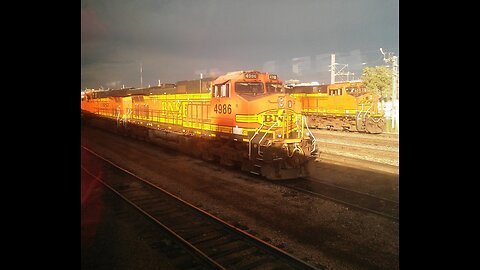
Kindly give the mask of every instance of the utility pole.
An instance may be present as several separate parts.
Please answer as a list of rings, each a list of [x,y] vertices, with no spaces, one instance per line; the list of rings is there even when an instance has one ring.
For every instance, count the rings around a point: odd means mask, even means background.
[[[202,85],[203,73],[200,73],[200,93],[202,93]]]
[[[380,50],[384,56],[384,60],[387,64],[391,63],[392,65],[392,129],[396,128],[395,127],[396,117],[396,108],[397,86],[398,66],[398,57],[394,56],[392,52],[389,52],[385,53],[381,47]]]

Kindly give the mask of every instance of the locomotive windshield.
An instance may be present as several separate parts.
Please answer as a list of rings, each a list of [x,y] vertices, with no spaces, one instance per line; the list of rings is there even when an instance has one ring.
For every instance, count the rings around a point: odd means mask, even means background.
[[[282,84],[274,83],[266,83],[267,94],[268,93],[279,93],[284,92]]]
[[[236,83],[235,84],[235,91],[238,93],[262,93],[264,92],[263,87],[263,83],[261,82],[238,82]]]
[[[367,92],[365,87],[347,87],[346,90],[347,93],[351,95],[356,97],[361,95]]]

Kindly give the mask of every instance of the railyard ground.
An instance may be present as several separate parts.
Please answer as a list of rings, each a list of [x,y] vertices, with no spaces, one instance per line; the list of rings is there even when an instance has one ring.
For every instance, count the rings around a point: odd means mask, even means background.
[[[193,204],[221,218],[310,263],[324,266],[328,269],[399,269],[399,223],[383,217],[349,208],[327,200],[299,193],[263,179],[237,171],[227,169],[140,141],[137,141],[92,128],[82,126],[81,144],[105,156],[120,165]],[[104,192],[98,187],[95,206],[102,205],[104,214],[98,214],[89,225],[82,228],[84,242],[82,248],[82,269],[161,269],[171,269],[168,260],[162,260],[161,254],[156,254],[139,236],[139,232],[126,221],[117,220],[109,211],[116,203],[103,197]],[[312,175],[318,179],[361,191],[368,191],[375,195],[398,200],[399,182],[398,174],[365,168],[361,169],[338,164],[319,161]],[[92,215],[91,206],[82,210],[82,222]],[[92,236],[92,228],[96,233]],[[86,193],[82,189],[82,196]]]

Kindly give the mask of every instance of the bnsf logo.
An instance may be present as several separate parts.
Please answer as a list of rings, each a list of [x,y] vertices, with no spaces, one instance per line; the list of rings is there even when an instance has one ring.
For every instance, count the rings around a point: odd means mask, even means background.
[[[263,114],[263,122],[268,122],[266,123],[273,122],[282,122],[286,119],[285,118],[290,121],[294,121],[295,119],[295,115],[293,114],[286,116],[269,114],[265,114],[264,116]]]

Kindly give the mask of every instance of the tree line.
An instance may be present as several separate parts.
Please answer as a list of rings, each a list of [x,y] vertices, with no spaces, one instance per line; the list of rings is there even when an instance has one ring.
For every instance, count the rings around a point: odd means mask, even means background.
[[[363,70],[361,78],[360,78],[364,83],[368,91],[372,92],[380,96],[381,99],[385,101],[392,99],[392,70],[384,66],[378,66],[374,67],[365,67]],[[397,73],[397,99],[399,95],[399,77]]]

